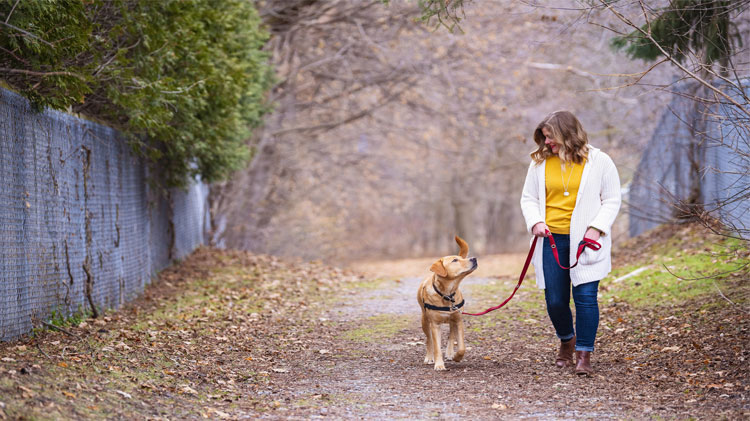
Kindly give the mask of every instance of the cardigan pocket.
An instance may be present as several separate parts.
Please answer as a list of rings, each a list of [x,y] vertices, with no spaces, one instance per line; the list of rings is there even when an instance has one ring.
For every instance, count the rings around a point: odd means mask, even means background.
[[[585,247],[584,250],[578,259],[579,265],[586,266],[593,265],[605,261],[611,249],[611,240],[607,237],[601,237],[600,240],[602,246],[599,250],[595,250],[589,247]]]
[[[584,249],[584,250],[579,259],[579,265],[586,266],[596,264],[605,259],[605,253],[601,250],[594,250],[588,247]]]

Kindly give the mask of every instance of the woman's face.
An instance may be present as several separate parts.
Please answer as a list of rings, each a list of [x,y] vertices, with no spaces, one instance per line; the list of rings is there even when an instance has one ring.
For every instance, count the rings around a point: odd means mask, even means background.
[[[555,140],[549,130],[546,127],[542,128],[542,134],[543,134],[545,138],[544,142],[550,149],[553,154],[558,154],[560,147],[560,143]]]

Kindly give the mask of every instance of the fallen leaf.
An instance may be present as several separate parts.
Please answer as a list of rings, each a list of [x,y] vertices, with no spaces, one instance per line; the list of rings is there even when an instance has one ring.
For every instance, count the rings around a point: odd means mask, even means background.
[[[117,349],[125,351],[131,350],[132,348],[123,342],[121,342],[115,345],[115,349]]]
[[[32,390],[20,385],[19,384],[18,389],[22,391],[22,396],[25,398],[33,398],[36,394],[36,393],[32,391]]]
[[[217,415],[219,418],[226,419],[230,417],[230,415],[229,414],[219,410],[215,409],[211,409],[210,411]]]
[[[681,348],[678,346],[673,346],[669,347],[665,347],[661,349],[661,352],[676,352],[680,350]]]
[[[272,371],[279,373],[288,373],[288,369],[282,368],[273,368]]]
[[[122,396],[127,399],[132,399],[132,395],[131,395],[128,393],[123,391],[117,390],[116,392]]]
[[[61,392],[66,396],[72,398],[76,398],[76,395],[70,392],[65,391]]]
[[[197,395],[198,393],[196,390],[187,385],[183,385],[180,389],[183,393],[185,393]]]

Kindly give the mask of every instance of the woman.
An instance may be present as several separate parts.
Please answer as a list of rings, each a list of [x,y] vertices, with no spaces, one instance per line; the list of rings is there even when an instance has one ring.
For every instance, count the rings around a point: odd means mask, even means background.
[[[521,201],[522,212],[529,231],[537,237],[544,237],[542,248],[536,250],[532,260],[535,270],[538,287],[544,289],[548,315],[561,342],[556,361],[558,368],[573,366],[573,351],[576,355],[575,374],[592,375],[590,356],[593,351],[599,320],[597,296],[599,281],[611,271],[611,228],[621,204],[619,175],[611,158],[603,152],[589,145],[586,133],[577,118],[569,111],[557,111],[546,117],[535,129],[534,140],[538,147],[531,155],[532,159],[524,185]],[[580,257],[578,265],[569,270],[562,269],[554,257],[550,236],[554,239],[561,265],[567,267],[574,263],[579,242],[585,237],[600,243],[602,247],[597,251],[587,247]],[[570,306],[571,283],[576,312],[575,331]]]

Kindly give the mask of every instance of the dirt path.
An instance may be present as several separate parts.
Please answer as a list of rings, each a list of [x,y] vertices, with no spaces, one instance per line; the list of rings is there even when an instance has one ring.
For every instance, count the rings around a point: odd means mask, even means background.
[[[310,338],[309,351],[298,365],[275,381],[280,399],[291,401],[313,396],[310,407],[290,411],[288,416],[303,419],[320,415],[348,418],[380,419],[429,418],[441,419],[550,418],[566,419],[638,417],[642,412],[636,411],[638,396],[622,396],[622,387],[605,376],[598,375],[591,379],[578,378],[569,372],[552,368],[552,337],[543,342],[538,339],[549,331],[543,322],[537,322],[538,312],[524,312],[519,320],[504,319],[501,325],[493,326],[497,316],[491,315],[482,321],[467,320],[467,340],[470,348],[465,359],[459,363],[447,362],[447,372],[435,372],[430,365],[421,364],[424,354],[423,336],[419,323],[419,310],[414,297],[420,279],[408,278],[399,282],[384,282],[381,288],[355,292],[349,300],[330,309],[326,314],[334,323],[335,331],[344,332],[343,340],[326,334]],[[467,302],[472,303],[472,286],[488,283],[490,279],[470,278],[464,284]],[[316,396],[325,397],[325,401],[315,404]],[[287,382],[286,378],[304,380]]]
[[[309,352],[286,373],[276,377],[272,383],[280,401],[296,402],[307,397],[309,403],[288,411],[283,417],[305,419],[318,416],[364,419],[606,419],[701,416],[698,401],[686,399],[685,394],[661,389],[659,380],[645,384],[640,376],[626,373],[632,365],[624,355],[600,342],[595,361],[598,373],[591,378],[577,377],[568,370],[554,368],[555,339],[542,308],[543,296],[529,286],[519,293],[511,306],[480,319],[466,319],[468,351],[466,358],[459,363],[448,362],[446,372],[435,372],[430,365],[421,364],[424,354],[423,336],[419,323],[419,312],[414,296],[420,278],[407,278],[397,282],[383,282],[375,289],[354,291],[349,299],[328,309],[323,318],[330,320],[325,331],[309,337]],[[511,290],[514,283],[513,279],[468,278],[463,287],[467,301],[471,308],[479,309]],[[276,412],[267,416],[275,419],[283,414]]]
[[[676,326],[696,316],[673,317],[683,310],[667,309],[664,315],[629,308],[626,303],[602,303],[602,324],[594,360],[597,373],[591,378],[577,377],[569,370],[559,370],[553,364],[557,341],[544,311],[543,294],[528,280],[508,307],[479,318],[466,317],[468,353],[461,363],[447,362],[448,371],[437,372],[422,363],[424,347],[415,295],[420,278],[402,278],[398,281],[381,282],[369,290],[356,290],[345,300],[329,308],[322,317],[330,321],[328,333],[309,337],[309,349],[304,362],[275,382],[281,396],[292,401],[305,394],[324,397],[327,401],[288,411],[288,417],[303,419],[318,416],[365,419],[553,419],[731,418],[750,415],[745,393],[726,393],[718,387],[697,392],[668,361],[674,357],[658,352],[673,344]],[[461,285],[470,310],[481,310],[502,300],[513,288],[516,279],[470,277]],[[747,355],[747,317],[725,309],[723,315],[742,322],[737,339]],[[721,364],[704,362],[702,377],[709,370],[720,371]],[[697,342],[703,333],[693,332],[677,340]],[[649,329],[656,333],[661,329],[670,331],[669,338],[656,339]],[[630,322],[647,324],[635,329],[633,336],[621,332],[632,329]],[[300,382],[286,382],[284,377],[306,380]],[[742,361],[724,361],[732,366]],[[513,272],[517,268],[510,266],[505,272]],[[689,311],[694,302],[684,306]],[[320,349],[334,352],[320,354]]]
[[[408,277],[375,280],[316,264],[289,264],[270,257],[203,249],[179,266],[166,271],[141,299],[121,311],[67,329],[70,334],[46,330],[16,343],[0,344],[0,419],[369,419],[618,419],[681,418],[734,419],[750,417],[748,402],[748,316],[714,300],[710,312],[693,302],[655,310],[634,308],[616,300],[604,300],[594,362],[597,373],[589,379],[553,367],[556,341],[543,307],[543,296],[529,281],[507,307],[483,317],[466,319],[467,356],[459,363],[446,361],[447,371],[437,372],[423,362],[424,342],[415,295],[420,278]],[[503,277],[471,276],[461,285],[470,310],[481,310],[502,300],[512,289],[516,281],[498,271]],[[517,268],[505,264],[505,271],[512,274]]]

